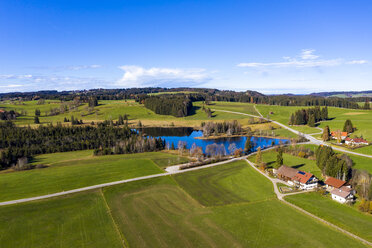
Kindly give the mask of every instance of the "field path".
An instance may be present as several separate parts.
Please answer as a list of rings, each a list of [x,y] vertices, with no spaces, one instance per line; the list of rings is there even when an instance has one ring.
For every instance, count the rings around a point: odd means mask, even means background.
[[[213,111],[217,111],[230,113],[244,115],[252,117],[261,118],[265,120],[269,121],[278,125],[285,129],[286,129],[296,134],[303,136],[310,141],[311,144],[320,145],[324,145],[328,146],[330,145],[325,142],[317,139],[312,136],[313,134],[305,134],[291,128],[279,122],[269,119],[262,117],[262,115],[254,105],[256,111],[260,116],[239,112],[224,110],[213,109]],[[337,147],[331,146],[333,149],[342,152],[365,157],[372,158],[372,155],[363,154],[355,152],[342,149]],[[315,134],[319,134],[320,133],[315,133]]]
[[[307,211],[291,203],[287,202],[284,198],[284,196],[310,192],[308,191],[303,191],[285,194],[281,193],[278,188],[277,185],[278,182],[283,183],[283,181],[276,178],[272,178],[257,168],[254,163],[250,161],[247,159],[244,160],[253,168],[268,179],[273,183],[274,191],[280,201],[281,201],[287,205],[305,214],[316,220],[329,226],[355,239],[356,239],[365,244],[372,247],[372,242],[370,242],[348,231],[343,229],[338,226],[331,223]]]

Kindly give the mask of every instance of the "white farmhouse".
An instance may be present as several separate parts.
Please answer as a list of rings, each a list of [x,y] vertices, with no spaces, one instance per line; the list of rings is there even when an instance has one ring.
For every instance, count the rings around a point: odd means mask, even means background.
[[[330,192],[333,200],[337,201],[341,203],[345,203],[354,201],[354,198],[353,191],[351,188],[344,186],[343,187],[334,189]]]

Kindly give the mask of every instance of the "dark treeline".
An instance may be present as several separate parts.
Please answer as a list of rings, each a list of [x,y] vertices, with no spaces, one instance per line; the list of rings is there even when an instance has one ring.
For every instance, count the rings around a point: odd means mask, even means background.
[[[292,114],[289,121],[289,125],[304,125],[308,124],[310,126],[315,126],[315,123],[322,120],[327,120],[328,118],[328,108],[326,107],[321,108],[319,106],[311,108],[297,110],[294,114]]]
[[[39,126],[38,128],[22,127],[17,127],[11,122],[0,123],[0,168],[7,168],[17,163],[18,159],[24,157],[32,157],[32,155],[49,153],[91,149],[98,149],[105,152],[103,154],[114,153],[131,153],[144,151],[151,151],[161,149],[164,144],[159,146],[159,141],[155,142],[156,147],[145,137],[143,137],[127,127],[119,128],[112,125],[108,122],[98,124],[97,127],[91,126],[75,126],[65,127],[59,124],[55,125]],[[144,148],[139,147],[144,144]]]
[[[350,180],[352,175],[352,169],[353,163],[352,159],[345,154],[340,155],[335,153],[331,147],[327,146],[319,146],[316,152],[316,163],[324,175],[330,176],[336,178],[346,181]]]
[[[0,111],[0,120],[15,120],[16,118],[17,116],[18,118],[19,114],[13,110],[9,110],[11,111]]]
[[[61,91],[63,92],[51,91],[30,92],[22,93],[6,93],[0,94],[0,100],[12,99],[35,100],[42,98],[43,99],[48,99],[66,101],[74,100],[77,96],[82,102],[90,102],[93,96],[98,100],[114,100],[133,99],[138,100],[152,93],[173,92],[193,92],[182,94],[189,96],[191,101],[218,101],[241,102],[246,102],[260,104],[265,104],[287,106],[328,106],[359,109],[358,103],[351,99],[332,97],[327,98],[325,97],[313,95],[264,95],[258,92],[254,91],[237,92],[233,91],[201,88],[131,88],[129,89],[96,89],[80,91]]]
[[[152,96],[144,99],[144,106],[149,109],[153,110],[156,114],[167,115],[171,115],[177,117],[184,117],[190,115],[192,111],[193,106],[192,102],[189,98],[182,96],[169,96],[164,95],[160,96]]]

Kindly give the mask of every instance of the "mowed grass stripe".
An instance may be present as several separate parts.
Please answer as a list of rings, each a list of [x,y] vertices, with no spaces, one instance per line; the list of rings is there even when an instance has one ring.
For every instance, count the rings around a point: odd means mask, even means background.
[[[275,197],[272,184],[264,177],[256,172],[244,161],[237,161],[213,168],[209,168],[182,174],[175,175],[174,178],[181,187],[204,206],[211,206],[224,205],[234,203],[254,201],[265,200]]]
[[[120,238],[115,231],[114,226],[107,212],[103,199],[98,191],[91,191],[67,196],[29,203],[0,207],[0,247],[5,248],[24,247],[31,248],[48,247],[52,248],[59,247],[98,247],[123,247]]]

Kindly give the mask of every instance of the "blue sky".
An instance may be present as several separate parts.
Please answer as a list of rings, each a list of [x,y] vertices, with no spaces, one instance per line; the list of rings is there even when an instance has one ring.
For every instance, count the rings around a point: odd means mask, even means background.
[[[48,1],[0,0],[0,92],[47,90],[63,90],[101,88],[120,88],[153,86],[172,87],[188,86],[238,90],[256,90],[266,93],[306,93],[322,91],[351,90],[372,90],[372,1],[288,0],[256,1],[191,1],[93,0],[52,0]]]

